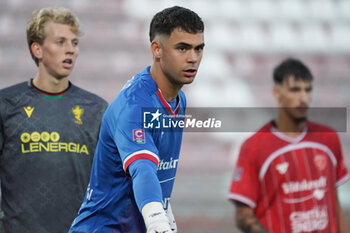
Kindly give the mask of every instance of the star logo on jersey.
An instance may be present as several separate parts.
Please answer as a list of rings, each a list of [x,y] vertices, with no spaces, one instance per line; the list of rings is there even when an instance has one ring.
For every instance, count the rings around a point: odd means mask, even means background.
[[[318,154],[320,155],[316,155],[314,159],[314,163],[316,167],[320,170],[324,170],[326,166],[326,159],[325,155]]]
[[[162,116],[162,113],[159,112],[159,109],[157,109],[156,112],[152,113],[153,112],[143,112],[143,118],[144,128],[160,128],[160,122],[159,117]]]
[[[84,112],[84,109],[79,107],[79,105],[76,105],[73,109],[72,107],[72,111],[74,115],[76,120],[74,121],[76,124],[80,124],[80,125],[84,123],[82,122],[81,117]]]
[[[152,117],[151,123],[152,122],[155,120],[159,121],[159,116],[163,115],[160,113],[159,114],[159,109],[156,109],[158,110],[154,113],[151,113]]]
[[[276,168],[281,175],[285,174],[287,172],[289,165],[289,163],[287,162],[286,162],[276,165]]]
[[[24,109],[26,113],[28,118],[30,118],[35,108],[30,106],[26,106],[28,107],[24,107]]]

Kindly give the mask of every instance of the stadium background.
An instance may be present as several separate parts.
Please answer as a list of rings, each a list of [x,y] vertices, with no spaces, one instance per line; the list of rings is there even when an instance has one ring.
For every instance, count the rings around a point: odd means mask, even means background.
[[[25,29],[26,23],[34,9],[49,6],[60,6],[70,8],[79,16],[84,34],[80,42],[80,56],[71,77],[72,82],[103,97],[111,103],[127,79],[151,63],[152,59],[149,47],[148,28],[152,16],[161,9],[175,5],[189,7],[200,15],[205,23],[205,39],[206,45],[203,60],[195,82],[191,85],[184,88],[190,107],[276,107],[272,92],[271,70],[284,58],[292,56],[302,59],[311,69],[315,77],[313,106],[322,107],[349,107],[350,67],[350,1],[346,0],[185,0],[181,1],[151,0],[75,0],[67,1],[51,0],[0,0],[0,88],[33,78],[36,73],[36,68],[31,58],[26,44]],[[234,225],[234,206],[226,199],[233,167],[240,143],[251,133],[185,133],[179,168],[172,199],[173,210],[181,233],[217,233],[238,232]],[[350,182],[340,189],[341,200],[347,213],[348,224],[350,220]],[[348,129],[340,134],[347,167],[350,168],[350,136]],[[231,119],[239,125],[245,119]]]

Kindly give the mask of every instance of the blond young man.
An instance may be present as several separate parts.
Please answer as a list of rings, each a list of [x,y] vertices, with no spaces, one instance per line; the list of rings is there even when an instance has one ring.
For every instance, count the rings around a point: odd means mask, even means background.
[[[87,186],[94,152],[97,141],[101,119],[107,104],[102,98],[79,88],[71,83],[68,78],[73,68],[79,52],[79,37],[81,33],[78,19],[70,10],[62,8],[44,8],[34,12],[27,26],[27,39],[30,53],[38,68],[37,75],[32,79],[4,89],[0,90],[0,172],[2,196],[2,207],[4,214],[2,221],[6,233],[18,232],[43,233],[58,233],[67,232],[72,221],[78,210]]]

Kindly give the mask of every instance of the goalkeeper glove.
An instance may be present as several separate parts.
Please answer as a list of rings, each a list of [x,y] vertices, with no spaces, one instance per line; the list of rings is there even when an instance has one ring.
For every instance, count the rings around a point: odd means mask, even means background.
[[[172,233],[172,231],[169,224],[169,220],[168,219],[161,203],[159,202],[150,202],[145,205],[144,206],[141,211],[147,229],[147,233]]]
[[[166,211],[166,215],[168,219],[172,232],[173,233],[177,233],[177,227],[175,219],[173,214],[172,211],[170,203],[168,205],[168,209]]]

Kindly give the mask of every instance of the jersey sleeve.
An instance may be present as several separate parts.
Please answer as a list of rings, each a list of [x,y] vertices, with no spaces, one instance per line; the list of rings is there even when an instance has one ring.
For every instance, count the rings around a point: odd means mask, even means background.
[[[119,154],[123,163],[123,168],[128,176],[128,168],[130,164],[139,159],[147,159],[153,162],[158,166],[159,159],[158,154],[158,150],[154,143],[152,135],[152,131],[150,131],[143,129],[142,120],[142,107],[136,104],[127,104],[119,111],[113,112],[114,117],[116,120],[113,128],[113,139],[118,149]]]
[[[141,213],[143,206],[150,202],[162,202],[162,193],[161,186],[158,179],[157,174],[157,166],[152,162],[148,160],[137,160],[129,165],[129,171],[133,181],[133,188],[134,192],[135,200]]]
[[[339,138],[337,133],[334,133],[333,142],[333,150],[335,154],[335,156],[337,160],[337,167],[336,172],[337,170],[336,178],[337,176],[336,186],[339,186],[343,184],[348,181],[350,177],[349,176],[348,171],[345,165],[343,155]]]
[[[255,209],[258,196],[259,184],[259,170],[257,166],[256,159],[258,155],[257,151],[252,144],[247,140],[242,146],[240,152],[236,165],[234,169],[233,174],[232,181],[228,197],[229,199],[240,202],[249,206]]]

